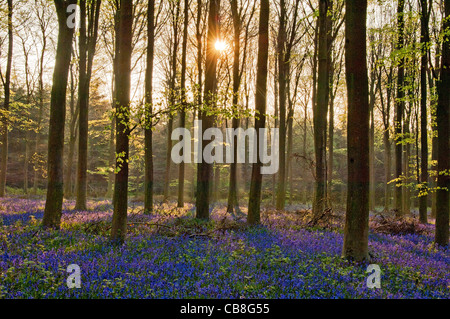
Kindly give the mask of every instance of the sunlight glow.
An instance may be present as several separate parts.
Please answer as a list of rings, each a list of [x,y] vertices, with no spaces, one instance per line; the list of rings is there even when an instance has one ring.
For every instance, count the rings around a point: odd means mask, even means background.
[[[227,46],[226,42],[222,40],[217,40],[215,43],[215,49],[218,51],[222,51],[226,50]]]

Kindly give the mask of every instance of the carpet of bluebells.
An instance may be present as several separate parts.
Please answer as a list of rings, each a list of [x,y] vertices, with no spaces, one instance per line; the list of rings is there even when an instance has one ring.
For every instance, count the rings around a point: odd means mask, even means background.
[[[189,206],[179,210],[161,206],[151,215],[144,215],[137,205],[130,208],[127,240],[124,245],[112,245],[108,240],[112,215],[111,204],[106,201],[90,201],[88,211],[73,211],[74,202],[64,202],[61,231],[45,231],[39,226],[43,216],[44,200],[9,198],[0,200],[0,298],[302,298],[450,298],[450,250],[433,246],[433,225],[426,225],[422,234],[392,235],[371,232],[369,245],[373,263],[381,267],[381,289],[367,289],[367,264],[353,264],[340,258],[343,241],[342,229],[327,230],[301,227],[297,214],[264,212],[261,226],[248,228],[244,221],[234,221],[221,209],[212,209],[209,223],[193,220],[194,208]],[[68,289],[66,282],[68,275],[67,266],[75,263],[81,267],[81,288]]]

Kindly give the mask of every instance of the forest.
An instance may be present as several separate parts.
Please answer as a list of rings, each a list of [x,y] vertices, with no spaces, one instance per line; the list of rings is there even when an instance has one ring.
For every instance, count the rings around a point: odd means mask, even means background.
[[[450,0],[138,0],[0,0],[0,299],[388,299],[450,299],[449,197],[450,181]]]

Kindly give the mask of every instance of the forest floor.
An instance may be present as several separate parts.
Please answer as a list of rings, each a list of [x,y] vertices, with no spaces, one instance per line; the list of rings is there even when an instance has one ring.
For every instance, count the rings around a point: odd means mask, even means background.
[[[136,204],[129,209],[127,240],[123,246],[111,245],[108,240],[112,215],[112,205],[106,201],[89,201],[89,211],[73,211],[74,201],[64,201],[61,231],[43,231],[40,226],[45,202],[38,199],[0,198],[0,298],[450,298],[450,249],[435,248],[433,243],[434,225],[419,225],[415,220],[398,221],[380,215],[371,217],[369,243],[371,263],[353,264],[341,258],[343,214],[326,213],[318,220],[311,219],[307,209],[280,213],[268,209],[262,211],[262,226],[248,227],[243,220],[235,220],[220,206],[211,210],[211,221],[205,222],[194,220],[195,207],[187,204],[183,210],[160,204],[153,215],[143,215],[141,206]],[[66,282],[69,275],[66,267],[76,263],[81,269],[81,288],[68,289]],[[367,288],[368,264],[378,264],[381,270],[381,288]]]

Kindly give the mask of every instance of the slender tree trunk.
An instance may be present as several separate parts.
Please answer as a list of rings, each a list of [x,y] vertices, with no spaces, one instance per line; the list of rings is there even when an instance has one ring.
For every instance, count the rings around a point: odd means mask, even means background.
[[[369,141],[369,164],[370,178],[370,182],[369,193],[370,191],[369,200],[369,210],[375,210],[376,205],[375,182],[375,139],[374,106],[371,102],[369,102],[370,114],[370,118]]]
[[[69,106],[71,116],[69,128],[69,150],[67,158],[66,173],[64,179],[64,194],[65,198],[70,198],[72,195],[72,178],[73,162],[75,150],[75,146],[77,134],[77,130],[76,125],[78,117],[79,104],[75,102],[75,83],[72,65],[71,64],[70,71],[70,108]]]
[[[318,46],[318,81],[316,104],[314,107],[314,142],[316,166],[315,167],[315,185],[313,207],[313,215],[319,214],[324,210],[326,203],[325,195],[326,175],[326,134],[327,120],[326,118],[328,106],[329,91],[328,80],[329,82],[328,65],[327,30],[327,24],[328,0],[319,0],[319,23]]]
[[[331,206],[332,195],[333,174],[333,170],[334,164],[333,166],[334,156],[334,94],[330,97],[329,110],[329,114],[328,137],[328,152],[327,171],[328,169],[327,175],[327,179],[328,187],[327,185],[328,193],[328,198],[329,206]],[[332,67],[330,74],[330,81],[332,81],[334,72]],[[330,92],[332,92],[332,87],[330,87]]]
[[[319,37],[320,19],[316,19],[315,33],[314,40],[314,44],[313,65],[312,88],[312,97],[313,113],[316,108],[317,104],[317,84],[318,62],[318,41]],[[307,201],[310,187],[308,187],[308,183],[305,182],[305,202]],[[305,162],[306,162],[306,151],[303,153]],[[306,125],[305,126],[305,130],[304,137],[306,142]],[[306,124],[307,114],[305,110],[305,124]],[[314,205],[314,197],[312,200]],[[314,114],[313,116],[313,122],[314,120]],[[315,180],[314,185],[315,187]],[[314,177],[315,179],[315,174]]]
[[[4,95],[3,112],[0,113],[1,124],[0,131],[0,146],[1,151],[0,162],[0,197],[5,197],[6,181],[7,168],[8,154],[8,129],[10,101],[11,67],[12,69],[13,41],[13,27],[12,23],[13,9],[13,0],[7,0],[8,14],[8,44],[7,67],[5,75],[5,79],[3,81],[4,91]]]
[[[275,59],[274,81],[274,118],[275,116],[274,123],[274,128],[279,128],[279,108],[278,103],[279,99],[278,84],[278,59]],[[276,199],[276,188],[277,184],[276,181],[278,173],[276,173],[272,175],[272,190],[273,194],[272,199],[272,203],[275,207]]]
[[[197,51],[197,71],[198,75],[197,80],[197,94],[196,98],[197,102],[197,107],[194,111],[193,121],[201,118],[201,114],[200,110],[197,114],[197,108],[200,109],[203,103],[202,96],[202,87],[203,81],[202,77],[203,73],[202,63],[203,65],[202,42],[202,37],[203,35],[201,30],[202,12],[202,0],[197,0],[197,6],[196,29]],[[193,198],[196,198],[197,194],[197,188],[196,181],[198,170],[194,169],[194,173],[192,185],[193,185]]]
[[[233,20],[234,34],[234,47],[233,70],[233,87],[232,108],[236,110],[235,113],[238,114],[239,89],[240,85],[240,75],[239,77],[240,69],[239,70],[240,62],[240,43],[241,23],[238,9],[237,0],[231,0],[231,8]],[[233,136],[233,161],[230,165],[229,192],[228,197],[227,212],[232,213],[239,210],[237,195],[237,136]],[[240,124],[240,120],[237,116],[233,116],[232,123],[232,128],[237,129]]]
[[[449,246],[449,203],[450,181],[450,145],[449,141],[450,137],[449,131],[450,109],[450,93],[449,89],[450,83],[450,36],[446,34],[443,41],[441,70],[438,97],[438,103],[436,115],[438,136],[437,145],[438,176],[437,180],[436,203],[436,224],[435,243],[441,246]],[[444,0],[445,10],[444,30],[450,29],[450,0]]]
[[[153,211],[153,152],[152,148],[153,142],[152,130],[153,96],[153,78],[154,56],[155,28],[154,8],[155,4],[154,0],[148,0],[147,23],[147,28],[148,33],[147,42],[147,65],[145,81],[145,90],[146,88],[145,97],[146,101],[145,108],[145,174],[144,204],[144,212],[148,214]]]
[[[58,17],[58,23],[59,27],[58,40],[53,77],[53,83],[51,96],[48,149],[48,177],[47,194],[42,226],[45,228],[59,228],[61,219],[64,188],[63,187],[63,165],[64,130],[66,107],[66,91],[72,51],[72,38],[74,30],[68,27],[67,22],[68,16],[67,9],[68,5],[75,4],[77,0],[71,0],[67,1],[54,1]]]
[[[38,162],[39,164],[39,150],[41,139],[42,122],[44,107],[44,85],[43,80],[44,66],[44,62],[45,54],[47,46],[47,38],[46,31],[45,27],[41,24],[40,26],[42,35],[42,48],[41,55],[39,61],[39,78],[38,82],[39,86],[39,110],[37,123],[36,134],[35,146],[34,157],[34,165],[33,188],[33,194],[36,195],[37,193],[39,172],[40,168]]]
[[[286,107],[288,69],[287,70],[286,51],[286,5],[285,0],[280,0],[280,17],[278,39],[278,73],[279,95],[279,110],[280,114],[279,125],[279,164],[277,188],[276,209],[281,211],[285,206],[286,185],[285,181],[286,171]]]
[[[130,129],[129,125],[130,99],[130,82],[131,74],[132,36],[133,10],[133,4],[132,0],[121,0],[119,9],[119,26],[117,30],[118,47],[117,66],[115,78],[116,123],[116,171],[114,187],[114,209],[111,232],[111,241],[121,243],[125,240],[126,232],[128,197],[128,178],[129,168],[128,164],[129,154],[129,137]]]
[[[214,115],[208,115],[206,111],[215,108],[215,95],[217,87],[216,70],[218,56],[214,49],[215,42],[219,34],[219,20],[220,0],[211,0],[209,4],[208,27],[206,49],[206,60],[204,94],[204,108],[207,109],[201,111],[202,128],[201,132],[202,136],[207,129],[213,127]],[[207,220],[209,219],[210,193],[210,188],[212,172],[212,164],[202,161],[198,163],[197,178],[196,218]],[[208,143],[202,139],[201,144],[201,149],[202,155],[205,148]]]
[[[25,141],[25,145],[24,164],[24,187],[23,185],[25,195],[28,195],[29,181],[28,173],[29,171],[28,167],[29,157],[29,135],[30,137],[29,131],[26,132]]]
[[[392,68],[391,68],[389,73],[387,73],[388,83],[387,88],[386,103],[385,101],[382,88],[382,71],[378,72],[378,77],[377,86],[380,98],[381,110],[382,110],[383,126],[384,130],[383,134],[384,156],[384,161],[385,165],[384,167],[385,179],[384,192],[385,196],[384,203],[384,211],[389,211],[391,194],[391,187],[390,183],[392,174],[391,173],[391,152],[390,129],[390,117],[391,95],[392,90],[388,87],[391,82]]]
[[[169,92],[169,108],[174,110],[176,101],[176,89],[177,67],[177,60],[179,40],[178,35],[179,27],[178,27],[180,12],[180,1],[176,0],[174,5],[176,6],[174,15],[172,16],[173,40],[173,49],[171,59],[171,74]],[[168,119],[167,132],[167,138],[166,161],[165,173],[164,180],[164,201],[168,201],[169,197],[170,190],[171,170],[171,157],[172,141],[171,136],[173,128],[173,123],[174,121],[172,113],[169,113]]]
[[[77,181],[77,196],[75,209],[82,210],[86,210],[87,206],[87,168],[88,146],[89,104],[90,84],[93,62],[97,40],[99,16],[101,3],[101,0],[91,1],[88,3],[84,0],[80,1],[80,37],[79,41],[80,57],[80,66],[79,70],[80,74],[79,91],[79,121],[78,158]],[[86,17],[88,21],[88,27],[86,24]]]
[[[409,165],[410,165],[411,149],[411,145],[408,141],[404,147],[405,151],[403,158],[403,162],[404,182],[407,185],[403,189],[403,194],[402,196],[403,200],[402,211],[404,215],[410,215],[411,201],[410,190],[408,184],[410,183],[411,173]],[[412,104],[408,108],[406,116],[404,120],[404,125],[403,130],[405,138],[409,139],[411,136],[410,128],[411,116]]]
[[[383,134],[384,153],[385,173],[385,191],[384,189],[385,195],[384,210],[389,212],[390,202],[391,192],[391,188],[389,183],[391,179],[391,150],[390,135],[388,130],[385,130]]]
[[[292,164],[293,142],[293,128],[294,106],[290,101],[290,104],[287,122],[287,155],[286,162],[287,174],[286,174],[289,181],[289,204],[292,205],[293,197],[293,177]]]
[[[303,130],[303,143],[302,147],[303,163],[302,168],[303,166],[303,171],[306,172],[307,170],[306,155],[306,151],[307,131],[307,123],[308,105],[306,102],[304,108]],[[303,197],[303,204],[307,205],[306,204],[308,199],[308,184],[305,176],[303,179],[304,188]]]
[[[269,21],[270,9],[269,0],[261,0],[260,11],[258,46],[258,56],[256,82],[255,105],[259,115],[255,117],[255,128],[258,133],[260,128],[265,128],[265,122],[267,87],[267,72],[269,41]],[[257,161],[253,164],[249,198],[247,223],[252,224],[260,224],[260,219],[261,190],[262,186],[262,175],[261,173],[262,163],[257,155]],[[257,148],[259,154],[259,137],[257,137]]]
[[[419,218],[421,223],[427,223],[428,193],[428,141],[427,118],[427,79],[428,57],[428,50],[427,46],[429,42],[429,34],[428,30],[429,26],[428,0],[420,0],[421,8],[421,37],[422,55],[421,60],[420,81],[421,97],[420,104],[421,118],[420,122],[421,138],[421,160],[420,167],[421,171],[420,180],[421,187],[419,190]]]
[[[24,171],[24,183],[23,187],[25,196],[28,196],[29,182],[29,169],[30,139],[30,131],[27,126],[25,129],[25,136],[24,140],[25,144],[24,165],[23,167]],[[32,99],[31,86],[29,72],[29,52],[26,47],[24,39],[22,39],[22,44],[25,61],[25,72],[26,94],[26,102],[29,107],[32,103]]]
[[[370,113],[368,97],[368,83],[366,55],[366,32],[367,0],[346,0],[345,35],[346,39],[345,54],[346,77],[348,96],[348,135],[347,139],[348,147],[348,183],[347,208],[344,235],[343,255],[346,259],[361,261],[368,259],[369,207],[369,117]]]
[[[395,111],[395,135],[396,133],[395,140],[396,143],[395,148],[395,177],[397,180],[395,190],[395,204],[396,216],[403,216],[402,205],[402,193],[403,189],[402,182],[402,156],[403,150],[402,139],[402,128],[404,104],[404,68],[405,60],[403,56],[400,60],[398,67],[397,88],[397,98],[395,104],[396,106]],[[403,16],[405,0],[398,0],[397,20],[398,28],[398,37],[397,50],[401,50],[404,45],[404,16]]]
[[[186,107],[187,103],[186,98],[186,81],[187,47],[188,30],[189,16],[189,0],[185,0],[184,5],[184,26],[183,31],[182,54],[181,79],[181,101],[182,109],[180,113],[180,128],[185,128],[186,124]],[[181,162],[179,165],[178,192],[178,200],[177,207],[184,207],[184,195],[185,163]]]
[[[87,64],[87,54],[86,13],[86,0],[80,0],[79,4],[80,8],[80,18],[79,41],[79,84],[78,89],[79,117],[79,127],[78,131],[79,135],[78,142],[78,154],[77,177],[77,184],[76,201],[75,210],[86,210],[87,171],[88,121],[88,95],[87,72],[86,68]]]
[[[114,170],[116,157],[115,156],[115,124],[116,126],[115,116],[113,116],[110,125],[111,125],[110,130],[108,155],[110,172],[108,175],[108,179],[107,192],[106,197],[111,198],[113,197],[113,191],[115,175]]]

